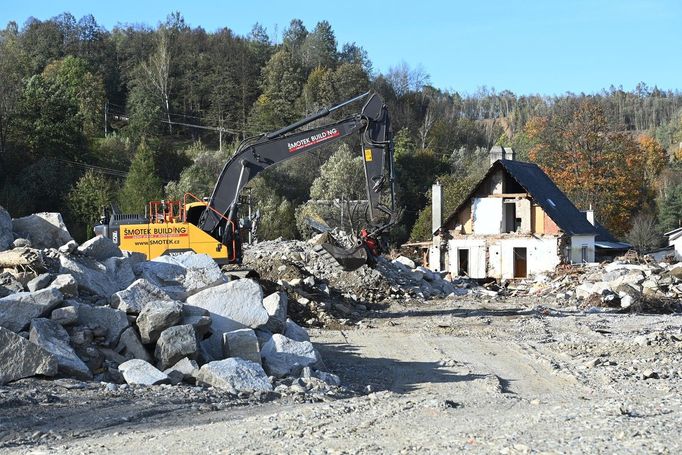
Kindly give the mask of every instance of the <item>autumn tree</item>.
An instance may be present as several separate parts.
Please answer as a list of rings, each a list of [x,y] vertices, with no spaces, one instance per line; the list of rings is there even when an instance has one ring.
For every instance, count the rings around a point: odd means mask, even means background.
[[[529,153],[530,159],[538,163],[579,208],[586,209],[591,206],[595,211],[597,219],[615,233],[621,236],[627,232],[631,216],[647,199],[648,189],[647,172],[658,172],[660,159],[658,149],[645,140],[649,152],[644,151],[642,143],[627,132],[615,131],[609,126],[602,107],[597,103],[585,100],[547,117],[534,118],[526,125],[526,132],[534,145]]]

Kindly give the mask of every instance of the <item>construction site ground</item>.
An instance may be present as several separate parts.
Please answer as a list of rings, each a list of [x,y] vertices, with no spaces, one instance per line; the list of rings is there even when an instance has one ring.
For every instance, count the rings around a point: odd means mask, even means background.
[[[306,395],[226,397],[225,392],[182,386],[130,387],[122,390],[111,385],[64,380],[27,379],[0,387],[0,453],[448,453],[464,451],[478,453],[680,453],[682,449],[682,317],[675,315],[622,314],[599,309],[583,310],[556,308],[536,298],[525,297],[490,300],[466,298],[406,303],[394,303],[373,311],[359,324],[338,330],[312,329],[310,333],[329,370],[339,375],[349,392],[313,402]]]

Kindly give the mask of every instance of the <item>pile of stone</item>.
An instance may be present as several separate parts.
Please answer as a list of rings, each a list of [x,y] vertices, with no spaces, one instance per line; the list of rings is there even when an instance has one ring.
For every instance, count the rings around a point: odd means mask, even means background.
[[[281,391],[289,387],[318,392],[340,385],[339,377],[324,371],[322,360],[309,339],[307,332],[288,317],[286,293],[277,291],[265,296],[259,283],[249,279],[230,280],[210,257],[189,252],[176,256],[163,256],[148,262],[143,255],[123,252],[107,238],[96,237],[79,246],[71,237],[59,214],[43,213],[13,220],[0,207],[0,384],[35,375],[146,385],[187,383],[213,386],[233,393]]]
[[[326,255],[319,254],[315,249],[316,239],[308,241],[287,241],[279,239],[246,246],[244,252],[244,265],[258,272],[260,277],[284,287],[291,298],[307,307],[310,320],[302,319],[312,326],[316,321],[324,323],[329,317],[345,318],[362,315],[369,305],[383,302],[389,299],[405,300],[414,299],[421,301],[436,298],[442,298],[489,292],[474,281],[464,277],[452,280],[447,276],[417,265],[409,258],[400,256],[392,260],[382,257],[375,258],[376,262],[373,266],[364,265],[358,269],[350,272],[344,270]]]
[[[521,283],[514,289],[536,296],[552,296],[561,303],[583,307],[597,306],[620,308],[631,311],[662,312],[682,311],[682,306],[679,302],[682,297],[682,263],[660,263],[649,260],[634,260],[623,258],[610,263],[594,264],[562,268],[552,275],[537,275],[532,282]]]

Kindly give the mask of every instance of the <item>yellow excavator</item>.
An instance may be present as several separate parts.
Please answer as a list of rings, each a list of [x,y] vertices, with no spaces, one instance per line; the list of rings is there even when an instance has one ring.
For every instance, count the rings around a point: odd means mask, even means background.
[[[372,257],[380,254],[384,243],[381,236],[396,222],[392,133],[388,111],[383,99],[376,93],[368,92],[335,106],[327,108],[281,129],[248,139],[242,142],[233,156],[226,163],[208,201],[187,193],[181,201],[157,201],[149,202],[145,215],[105,214],[102,224],[95,227],[95,233],[109,238],[123,250],[144,253],[148,259],[190,251],[209,255],[219,264],[242,264],[242,247],[241,232],[245,222],[239,219],[240,193],[243,187],[258,174],[269,167],[355,134],[359,134],[367,186],[368,208],[368,224],[360,231],[358,246],[347,250],[332,242],[322,244],[323,253],[329,254],[346,270],[353,270],[364,264],[373,262]],[[339,121],[306,129],[301,128],[346,106],[364,100],[362,110]]]

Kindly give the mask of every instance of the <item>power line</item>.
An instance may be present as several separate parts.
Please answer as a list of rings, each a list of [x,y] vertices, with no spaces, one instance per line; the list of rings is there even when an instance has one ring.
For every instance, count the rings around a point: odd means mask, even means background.
[[[116,169],[84,163],[63,159],[56,158],[51,158],[51,160],[64,163],[84,169],[89,170],[118,177],[125,178],[128,174],[127,172]]]

